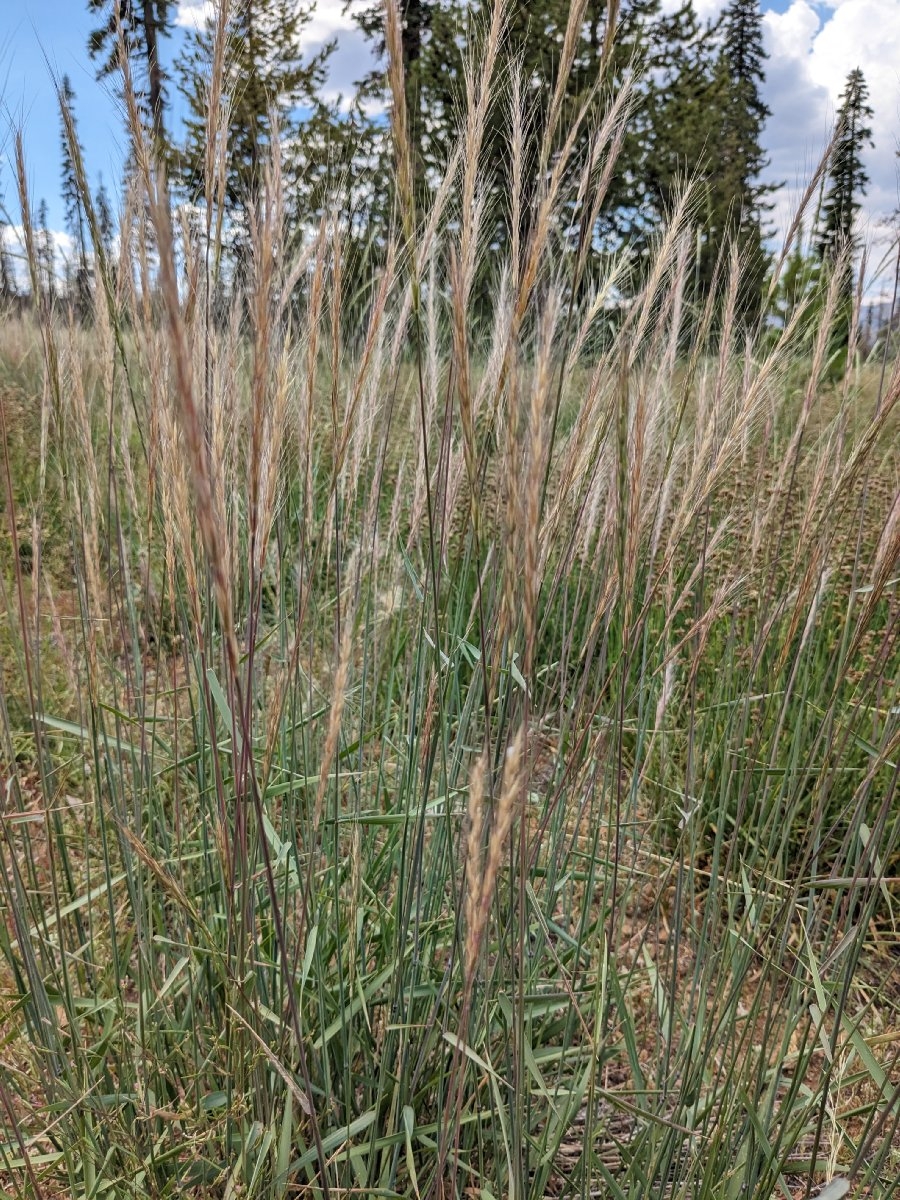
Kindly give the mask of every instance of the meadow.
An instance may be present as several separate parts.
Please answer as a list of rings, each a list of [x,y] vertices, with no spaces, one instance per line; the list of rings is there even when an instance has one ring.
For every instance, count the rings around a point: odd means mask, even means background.
[[[530,231],[497,268],[488,326],[476,277],[485,234],[479,163],[497,39],[473,76],[457,152],[424,211],[415,196],[395,59],[396,228],[360,290],[350,287],[352,236],[336,211],[299,244],[285,227],[277,160],[250,226],[251,264],[219,304],[217,108],[211,103],[205,229],[173,216],[131,97],[137,168],[113,259],[97,238],[95,304],[87,321],[43,299],[0,326],[2,493],[0,676],[1,1193],[13,1197],[588,1197],[706,1200],[896,1195],[900,1169],[900,804],[900,596],[900,365],[888,349],[832,351],[837,283],[819,306],[748,332],[735,315],[742,261],[723,250],[717,286],[702,304],[691,293],[691,196],[674,212],[629,306],[618,305],[625,259],[611,254],[588,280],[586,245],[568,251],[558,236],[568,140],[547,114],[547,170],[521,213],[522,118],[510,109],[511,228]],[[599,206],[628,114],[623,102],[598,123],[581,195]],[[35,294],[40,293],[23,149],[19,180]]]

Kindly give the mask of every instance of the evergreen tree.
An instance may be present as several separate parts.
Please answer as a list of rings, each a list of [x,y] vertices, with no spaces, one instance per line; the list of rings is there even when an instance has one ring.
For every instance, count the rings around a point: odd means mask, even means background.
[[[88,312],[91,297],[90,272],[88,263],[85,210],[77,179],[75,167],[64,120],[62,120],[61,137],[61,191],[64,207],[66,228],[73,240],[74,258],[72,277],[74,300],[80,313]],[[75,96],[68,75],[63,75],[60,91],[60,101],[72,116],[72,127],[77,133],[73,111]]]
[[[325,64],[333,45],[325,46],[307,62],[302,59],[301,34],[311,17],[312,6],[298,4],[296,0],[240,0],[229,17],[226,83],[230,104],[226,192],[229,203],[236,211],[244,208],[260,194],[267,155],[271,146],[273,115],[277,118],[282,145],[287,148],[301,136],[301,110],[317,112],[321,108],[317,94],[324,80]],[[202,29],[189,34],[188,48],[179,60],[180,86],[188,102],[187,135],[179,163],[181,180],[192,197],[202,194],[206,135],[207,103],[207,70],[212,58],[215,30],[213,16]]]
[[[709,30],[701,30],[689,0],[673,13],[664,11],[660,0],[624,0],[616,8],[615,38],[607,39],[608,0],[588,0],[584,23],[565,91],[558,129],[564,138],[584,102],[594,93],[599,113],[601,101],[595,90],[605,63],[603,95],[606,99],[637,73],[639,81],[636,107],[596,229],[592,231],[591,245],[627,247],[639,261],[674,187],[675,175],[685,168],[672,148],[668,94],[687,62],[700,60],[699,44],[705,37],[708,59]],[[410,124],[417,158],[417,187],[422,193],[441,175],[456,141],[465,101],[464,63],[467,49],[477,44],[490,18],[490,0],[407,0],[399,6],[404,23],[402,44]],[[539,146],[558,76],[570,6],[569,0],[510,0],[507,9],[502,57],[521,71],[527,114],[524,154],[521,244],[526,239],[529,201],[539,182]],[[498,250],[509,238],[509,108],[501,102],[492,105],[485,134],[482,173],[489,208],[487,246]],[[584,122],[564,189],[573,204],[596,121]],[[384,6],[374,3],[357,19],[378,53],[384,52]],[[572,220],[559,230],[564,242],[578,235],[578,217],[572,209]],[[362,86],[369,91],[384,87],[384,74],[372,73]],[[657,171],[654,157],[669,156],[666,167]],[[491,271],[491,255],[481,258],[482,271]],[[500,65],[498,79],[507,68]]]
[[[658,216],[670,211],[689,181],[704,183],[709,180],[716,143],[716,131],[711,118],[719,99],[715,49],[716,27],[699,21],[690,2],[665,20],[661,35],[675,51],[658,69],[652,82],[652,107],[655,117],[647,131],[643,165],[650,210]]]
[[[838,111],[835,138],[828,166],[828,180],[819,216],[817,250],[826,275],[835,270],[841,271],[839,300],[831,347],[838,356],[835,372],[842,368],[841,352],[848,344],[852,317],[854,282],[852,257],[856,244],[855,221],[870,180],[863,163],[864,147],[872,145],[871,108],[868,104],[868,91],[863,72],[858,67],[848,74]]]
[[[55,251],[52,237],[48,225],[48,211],[46,200],[42,199],[38,207],[35,247],[37,262],[38,285],[51,305],[55,299]]]
[[[413,159],[414,190],[420,199],[425,195],[429,173],[441,170],[446,160],[449,123],[458,117],[457,106],[463,95],[463,47],[471,13],[478,8],[477,0],[469,4],[459,0],[442,3],[438,0],[398,0],[408,128]],[[383,68],[386,64],[385,6],[382,0],[377,0],[355,14],[355,20],[372,45],[373,52]],[[363,100],[383,97],[386,85],[384,71],[376,67],[360,82],[360,95]],[[380,173],[387,168],[391,151],[388,130],[385,126],[382,131],[385,135],[380,146]]]
[[[563,137],[603,73],[603,100],[637,76],[635,103],[618,162],[589,243],[593,249],[624,249],[631,254],[638,285],[651,240],[687,181],[699,183],[700,258],[695,275],[700,303],[711,285],[719,255],[735,240],[744,256],[738,307],[744,321],[755,321],[759,316],[766,265],[764,223],[769,187],[760,178],[767,162],[760,140],[769,112],[762,98],[765,58],[759,0],[732,0],[716,27],[701,24],[690,0],[674,10],[657,0],[624,0],[616,6],[615,37],[608,38],[611,0],[588,0],[580,39],[565,90],[559,128]],[[455,143],[465,102],[464,56],[487,25],[489,0],[406,0],[401,6],[407,99],[417,158],[417,186],[424,195],[433,179],[440,178]],[[509,0],[502,56],[521,69],[528,112],[524,155],[521,245],[526,238],[530,194],[539,186],[539,145],[558,75],[570,0]],[[481,177],[485,184],[487,247],[498,250],[509,238],[509,106],[497,102],[488,114]],[[581,171],[597,121],[587,120],[570,161],[570,176],[563,188],[571,206],[557,233],[562,245],[583,234],[575,207]],[[373,3],[358,20],[377,51],[384,51],[383,7]],[[383,76],[374,74],[364,81],[364,88],[384,87]],[[492,272],[491,253],[479,258],[481,272]]]
[[[828,167],[828,183],[820,214],[817,246],[821,259],[833,261],[844,247],[852,248],[855,244],[855,220],[870,181],[863,162],[864,147],[872,145],[872,130],[869,122],[874,112],[868,104],[868,90],[862,70],[856,68],[848,75],[838,111],[836,136]]]
[[[110,200],[101,175],[99,179],[97,190],[95,194],[94,203],[97,221],[97,231],[106,256],[111,256],[115,226]]]
[[[12,265],[5,237],[8,226],[5,221],[0,221],[0,302],[6,303],[17,295]]]
[[[711,142],[704,188],[705,211],[701,215],[705,236],[705,251],[701,265],[702,280],[709,285],[720,250],[736,242],[744,260],[737,307],[743,319],[752,322],[759,317],[766,263],[764,244],[764,215],[769,206],[766,199],[775,185],[763,185],[759,177],[769,162],[761,146],[762,131],[770,113],[762,98],[761,89],[765,80],[761,14],[758,0],[731,0],[722,17],[722,43],[708,115]]]
[[[812,238],[807,236],[802,223],[797,231],[793,245],[785,261],[773,297],[773,315],[777,317],[781,326],[786,326],[801,305],[806,305],[805,332],[814,334],[818,317],[824,303],[822,265]]]
[[[639,80],[635,107],[606,207],[605,226],[618,242],[637,247],[642,255],[646,253],[648,236],[656,231],[703,154],[708,133],[708,105],[711,86],[710,62],[714,30],[699,22],[691,0],[684,0],[677,9],[665,10],[658,0],[627,0],[622,4],[612,53],[613,87],[619,86],[626,76],[637,70]],[[591,37],[591,73],[582,86],[588,86],[598,66],[603,39],[595,32]],[[596,0],[588,9],[596,7],[606,12],[605,0]]]
[[[120,25],[130,60],[138,68],[135,79],[144,81],[140,98],[145,106],[155,146],[162,153],[167,146],[165,125],[166,81],[160,58],[160,42],[171,30],[174,10],[178,7],[175,0],[87,0],[88,10],[101,16],[103,23],[92,31],[88,44],[90,56],[99,61],[97,72],[98,79],[113,75],[119,70],[118,29]]]

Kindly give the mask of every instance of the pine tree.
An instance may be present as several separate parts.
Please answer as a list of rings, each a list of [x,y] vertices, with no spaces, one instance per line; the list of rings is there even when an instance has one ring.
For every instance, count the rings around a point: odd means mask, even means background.
[[[397,4],[401,26],[401,46],[406,85],[406,97],[411,140],[418,144],[422,135],[422,103],[425,97],[417,79],[423,60],[423,53],[430,38],[434,18],[439,16],[440,5],[434,0],[398,0]],[[356,23],[373,44],[373,48],[379,58],[384,58],[386,51],[384,3],[373,3],[355,14]],[[379,86],[381,72],[375,71],[365,80],[368,87]]]
[[[828,166],[828,179],[818,221],[817,251],[826,275],[835,270],[840,271],[838,308],[830,348],[837,356],[835,373],[842,368],[843,349],[848,345],[852,318],[854,282],[853,255],[857,242],[855,224],[869,181],[863,162],[864,147],[872,145],[871,108],[868,104],[868,90],[862,70],[856,67],[847,77],[838,112],[835,137]]]
[[[765,58],[759,0],[733,0],[715,28],[700,22],[690,0],[674,10],[657,0],[624,0],[616,6],[615,37],[608,38],[611,0],[588,0],[580,40],[566,86],[558,129],[568,132],[577,113],[602,76],[604,84],[597,108],[629,80],[638,79],[632,114],[614,174],[590,239],[592,249],[625,249],[633,259],[635,287],[639,284],[649,245],[686,182],[699,182],[698,219],[703,228],[696,280],[701,302],[713,281],[718,255],[734,239],[744,258],[739,304],[743,320],[758,319],[766,262],[763,228],[769,190],[759,179],[767,163],[760,139],[769,112],[762,98]],[[458,135],[460,113],[465,109],[464,48],[474,45],[489,16],[489,0],[410,0],[402,4],[407,100],[418,159],[418,188],[426,194],[430,181],[440,178]],[[527,191],[539,187],[539,145],[559,71],[570,0],[508,0],[502,56],[521,70],[529,115],[525,138],[523,182]],[[501,249],[509,237],[509,106],[496,103],[488,115],[481,174],[486,204],[486,246]],[[597,121],[588,119],[572,155],[562,203],[568,195],[570,221],[563,220],[557,235],[563,245],[582,235],[575,206],[581,171]],[[384,49],[383,7],[375,3],[360,17],[360,24],[378,52]],[[527,239],[529,194],[524,195],[519,242]],[[481,272],[491,274],[492,254],[479,257]],[[383,86],[383,76],[371,75],[364,86]]]
[[[312,7],[300,5],[294,0],[240,0],[229,17],[226,81],[230,102],[226,196],[233,209],[242,210],[260,194],[264,170],[273,137],[272,118],[276,116],[282,145],[286,148],[301,135],[301,110],[319,110],[318,92],[324,80],[326,60],[333,46],[327,45],[308,61],[302,60],[301,34],[311,17]],[[190,34],[187,50],[179,59],[180,85],[189,106],[186,143],[179,157],[179,175],[189,195],[199,196],[203,189],[208,89],[206,71],[211,60],[215,35],[214,18],[210,18],[205,27]]]
[[[75,304],[82,315],[89,310],[91,298],[90,272],[88,263],[85,210],[78,182],[65,122],[62,119],[61,136],[61,193],[64,206],[66,227],[73,241],[74,253],[73,276],[72,280]],[[73,112],[75,97],[68,75],[63,75],[60,91],[60,102],[72,116],[72,127],[77,138],[77,129]]]
[[[615,37],[608,39],[609,0],[588,0],[581,36],[566,84],[558,127],[564,137],[588,96],[594,95],[597,108],[636,73],[640,80],[635,108],[591,245],[627,247],[637,261],[641,259],[673,188],[676,171],[671,148],[667,103],[668,89],[688,57],[687,48],[709,32],[700,30],[689,0],[673,13],[664,11],[660,0],[624,0],[616,6]],[[417,187],[424,195],[431,181],[440,178],[456,142],[465,101],[464,59],[488,25],[492,4],[487,0],[407,0],[400,4],[408,108],[417,164]],[[539,182],[541,137],[558,76],[570,6],[569,0],[508,0],[499,79],[513,63],[521,73],[527,114],[524,154],[521,244],[527,239],[529,201]],[[481,177],[488,206],[486,245],[498,251],[509,239],[509,107],[502,100],[491,107],[485,132]],[[596,120],[584,121],[564,189],[573,205]],[[383,4],[373,4],[357,19],[379,55],[384,53]],[[650,160],[666,153],[673,160],[666,168],[672,186],[663,188]],[[572,221],[559,230],[564,242],[578,237],[578,216],[571,207]],[[374,73],[363,82],[366,89],[384,88],[383,73]],[[482,272],[492,271],[492,255],[480,258]],[[595,91],[602,69],[605,73],[602,99]]]
[[[856,68],[848,75],[838,111],[836,136],[828,167],[828,183],[820,214],[817,244],[820,258],[834,261],[844,248],[852,249],[855,244],[855,220],[870,181],[863,162],[864,147],[873,145],[870,121],[874,112],[868,104],[868,90],[862,70]]]
[[[664,9],[658,0],[627,0],[621,6],[612,53],[614,87],[636,70],[639,78],[635,108],[607,205],[607,226],[620,241],[646,251],[648,235],[656,231],[676,197],[686,175],[694,169],[705,131],[705,104],[709,87],[709,64],[713,31],[700,23],[690,0],[684,0],[677,9]],[[590,38],[594,56],[590,70],[596,70],[600,39],[595,35]],[[601,0],[598,6],[605,12],[606,4]]]
[[[715,132],[710,116],[718,100],[715,46],[716,27],[701,23],[689,1],[663,21],[661,35],[673,52],[657,69],[652,82],[652,107],[656,118],[648,126],[643,158],[645,182],[651,209],[658,216],[670,212],[688,182],[708,179],[715,146]]]
[[[760,92],[765,79],[761,13],[758,0],[731,0],[722,17],[722,44],[708,115],[711,144],[705,183],[705,252],[700,270],[708,286],[721,251],[736,242],[743,258],[738,304],[739,314],[748,323],[759,318],[766,265],[764,242],[764,215],[768,208],[767,197],[775,187],[761,183],[760,176],[769,163],[761,144],[762,131],[770,114]]]
[[[5,303],[17,296],[12,265],[5,237],[8,226],[5,221],[0,221],[0,302]]]
[[[468,4],[461,0],[442,3],[438,0],[398,0],[408,128],[413,160],[414,189],[420,200],[425,196],[429,174],[440,171],[446,161],[449,117],[458,117],[456,107],[463,94],[462,70],[463,52],[471,16],[480,8],[476,0]],[[377,0],[355,14],[356,23],[371,43],[381,68],[386,64],[385,6],[382,0]],[[364,100],[383,97],[386,84],[384,70],[376,67],[360,83],[360,97]],[[386,170],[391,151],[388,127],[384,127],[381,147],[381,168]]]
[[[129,58],[139,70],[138,77],[144,81],[141,96],[146,110],[154,144],[160,153],[165,151],[167,144],[165,123],[166,81],[160,58],[160,42],[171,31],[174,10],[178,7],[175,0],[87,0],[89,12],[102,16],[104,22],[92,31],[87,45],[91,58],[99,60],[97,74],[99,79],[116,74],[119,69],[118,29],[121,28]]]
[[[48,210],[46,200],[42,198],[38,208],[35,246],[37,262],[38,285],[52,306],[55,299],[55,253],[53,241],[48,225]]]
[[[773,314],[782,328],[787,325],[801,305],[805,308],[804,324],[808,335],[814,335],[824,302],[822,264],[813,239],[807,236],[802,223],[797,230],[793,244],[784,264],[773,297]]]
[[[98,184],[94,199],[94,203],[97,220],[97,230],[103,249],[108,259],[111,256],[115,226],[110,200],[101,175]]]

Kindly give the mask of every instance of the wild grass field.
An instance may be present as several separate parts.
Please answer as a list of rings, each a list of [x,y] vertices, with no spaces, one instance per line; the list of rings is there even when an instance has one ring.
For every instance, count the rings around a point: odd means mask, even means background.
[[[621,261],[583,287],[584,255],[564,253],[556,234],[567,143],[548,114],[548,168],[494,287],[493,324],[485,333],[473,286],[484,233],[478,162],[495,61],[490,42],[472,81],[457,154],[426,211],[416,205],[395,59],[396,229],[360,295],[348,287],[348,233],[336,211],[299,248],[282,221],[277,163],[252,224],[252,262],[224,312],[214,304],[216,241],[174,221],[132,103],[139,185],[127,202],[116,263],[98,251],[95,308],[86,323],[44,302],[0,327],[3,627],[0,631],[1,1194],[18,1197],[590,1197],[699,1200],[896,1195],[900,1175],[900,804],[900,564],[900,363],[852,343],[836,369],[830,342],[836,287],[821,310],[748,333],[734,316],[742,263],[723,251],[719,284],[704,307],[691,301],[691,202],[673,214],[635,300],[610,321]],[[609,178],[625,113],[613,105],[583,174],[588,207]],[[217,205],[216,106],[210,106],[209,212]],[[515,181],[522,129],[512,111],[509,156]]]

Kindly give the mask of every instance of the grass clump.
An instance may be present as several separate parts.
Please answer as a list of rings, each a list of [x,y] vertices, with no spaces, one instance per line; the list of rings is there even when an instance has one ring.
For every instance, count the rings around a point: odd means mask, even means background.
[[[331,214],[297,256],[284,238],[277,160],[251,220],[252,258],[223,319],[211,251],[189,226],[176,230],[131,98],[140,190],[125,210],[119,268],[106,261],[90,334],[46,308],[4,333],[10,375],[29,362],[40,440],[22,443],[9,388],[2,389],[5,502],[1,859],[4,1045],[0,1074],[3,1189],[13,1196],[479,1196],[748,1197],[895,1193],[897,1158],[898,615],[897,368],[856,367],[835,387],[826,383],[828,330],[810,340],[799,316],[776,336],[739,333],[733,315],[741,263],[725,264],[720,295],[698,314],[687,307],[689,204],[674,214],[641,290],[611,336],[595,337],[621,265],[584,298],[584,256],[559,249],[556,199],[569,144],[548,128],[548,170],[518,227],[530,230],[498,279],[489,339],[476,338],[469,309],[484,217],[477,188],[484,112],[500,47],[499,15],[474,78],[459,147],[427,213],[414,209],[398,57],[391,68],[398,155],[396,233],[373,270],[363,327],[346,328],[342,214]],[[619,101],[599,126],[583,203],[605,185],[628,105]],[[27,567],[16,540],[27,525],[33,556]],[[206,202],[214,212],[216,164],[211,153]]]

